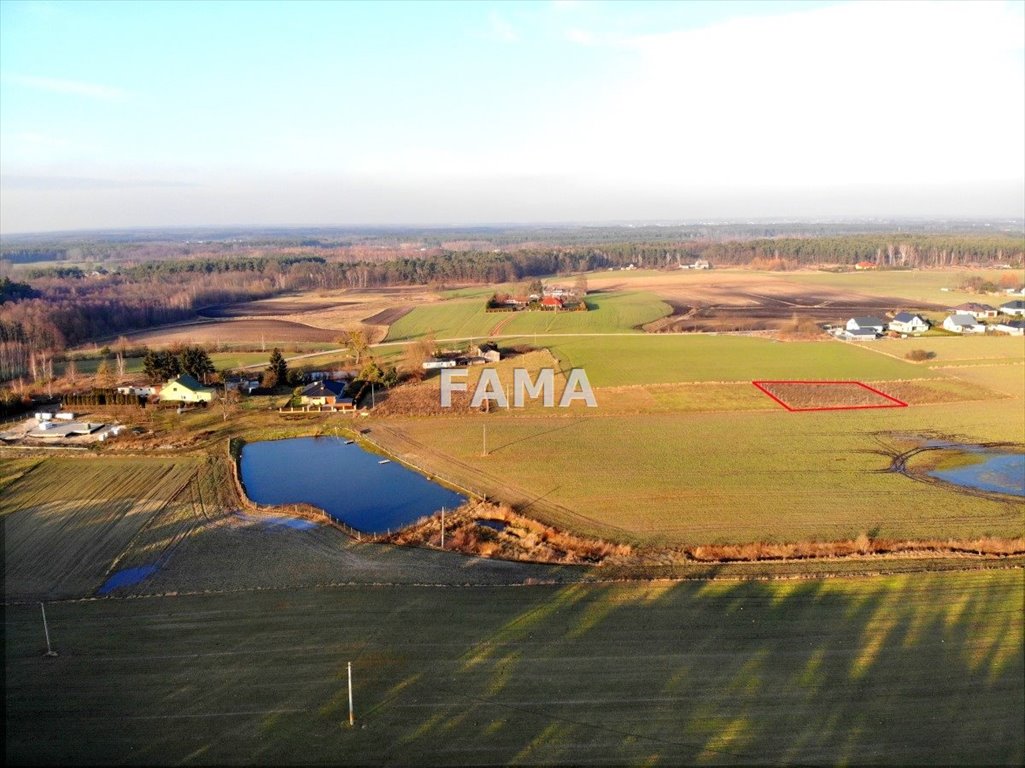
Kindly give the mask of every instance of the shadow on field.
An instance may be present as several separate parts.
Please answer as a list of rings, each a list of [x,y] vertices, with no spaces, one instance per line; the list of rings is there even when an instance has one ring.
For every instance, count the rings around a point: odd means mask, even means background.
[[[373,587],[60,604],[47,607],[58,658],[43,660],[37,608],[17,605],[7,612],[7,761],[60,762],[435,764],[954,763],[1021,763],[1025,755],[1021,571],[787,582],[700,582],[474,588]],[[346,667],[352,661],[357,728],[347,728]]]

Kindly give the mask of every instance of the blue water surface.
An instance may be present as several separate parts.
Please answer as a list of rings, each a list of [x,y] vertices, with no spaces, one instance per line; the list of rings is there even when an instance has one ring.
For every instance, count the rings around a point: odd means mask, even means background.
[[[154,563],[145,565],[121,570],[111,574],[101,587],[98,590],[98,594],[105,595],[118,588],[127,586],[131,586],[140,582],[149,577],[159,569],[159,563]]]
[[[988,455],[982,462],[951,469],[930,471],[929,475],[964,487],[1025,497],[1025,454],[996,454]]]
[[[460,506],[466,498],[395,462],[380,464],[381,457],[365,451],[357,444],[346,444],[342,438],[316,437],[250,443],[243,447],[240,465],[242,481],[250,498],[258,503],[272,505],[295,503],[307,503],[322,509],[330,516],[358,530],[369,533],[392,531],[437,512],[443,507],[451,509]]]

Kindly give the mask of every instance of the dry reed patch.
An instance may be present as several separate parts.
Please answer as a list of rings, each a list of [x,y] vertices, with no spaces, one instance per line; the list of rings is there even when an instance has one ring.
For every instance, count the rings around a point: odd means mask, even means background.
[[[584,565],[608,564],[627,564],[632,562],[633,548],[625,544],[617,544],[567,533],[517,513],[507,505],[497,505],[485,502],[469,502],[458,509],[445,515],[444,549],[471,555],[518,561]],[[441,516],[436,514],[383,539],[391,544],[442,548]]]

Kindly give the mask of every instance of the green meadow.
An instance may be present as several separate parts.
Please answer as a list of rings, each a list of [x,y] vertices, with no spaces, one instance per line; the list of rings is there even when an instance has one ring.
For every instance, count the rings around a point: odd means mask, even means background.
[[[576,333],[627,333],[636,331],[642,325],[671,313],[671,307],[653,294],[645,292],[620,292],[590,294],[587,298],[590,312],[549,312],[543,311],[485,312],[485,301],[490,292],[471,299],[451,299],[433,304],[418,306],[391,326],[386,341],[399,341],[419,338],[432,333],[437,339],[482,338],[490,335]]]
[[[1025,410],[1020,399],[989,400],[873,410],[788,413],[765,398],[766,409],[617,415],[603,415],[601,390],[595,415],[582,415],[583,408],[542,418],[520,415],[462,416],[444,420],[410,419],[393,425],[398,432],[430,448],[417,455],[436,471],[490,496],[530,500],[526,512],[558,526],[620,541],[669,545],[851,539],[863,533],[879,538],[1018,537],[1025,533],[1020,500],[999,500],[967,494],[944,484],[920,482],[887,470],[893,456],[931,437],[947,437],[971,442],[1004,441],[1020,443],[1025,427]],[[482,456],[481,430],[486,417],[488,456]]]
[[[926,368],[876,352],[861,345],[828,340],[808,342],[782,342],[755,336],[679,335],[666,334],[631,337],[555,338],[542,342],[565,367],[584,368],[592,385],[597,386],[704,381],[748,381],[760,379],[853,380],[871,380],[925,378],[935,375]]]

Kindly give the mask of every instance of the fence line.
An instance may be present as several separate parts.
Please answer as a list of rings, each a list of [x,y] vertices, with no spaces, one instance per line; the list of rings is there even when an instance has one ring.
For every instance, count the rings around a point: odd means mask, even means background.
[[[385,448],[373,440],[361,434],[359,437],[396,461],[406,466],[415,470],[429,479],[436,479],[466,494],[472,499],[480,502],[486,498],[485,494],[479,492],[468,488],[447,478],[440,474],[424,467],[418,465],[404,458],[400,458],[394,453]]]

